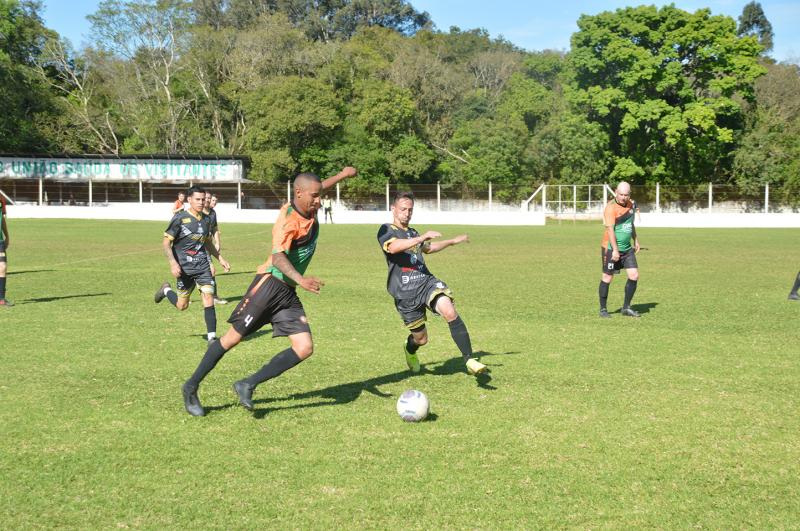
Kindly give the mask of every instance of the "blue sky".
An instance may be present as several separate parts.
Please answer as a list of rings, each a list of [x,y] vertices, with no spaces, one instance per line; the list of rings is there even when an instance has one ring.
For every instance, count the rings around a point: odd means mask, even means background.
[[[568,49],[571,34],[577,30],[576,21],[581,14],[592,14],[630,5],[650,4],[663,5],[673,2],[679,8],[690,11],[709,6],[713,14],[725,14],[737,19],[748,0],[719,0],[663,2],[602,0],[565,0],[546,2],[519,0],[411,0],[411,4],[418,10],[428,11],[439,29],[446,30],[455,25],[462,29],[485,28],[494,38],[501,35],[518,46],[527,50]],[[762,6],[775,34],[772,56],[776,59],[800,64],[800,0],[760,0]],[[57,31],[78,47],[90,40],[90,25],[85,17],[96,10],[99,0],[44,0],[45,8],[43,14],[47,26]]]

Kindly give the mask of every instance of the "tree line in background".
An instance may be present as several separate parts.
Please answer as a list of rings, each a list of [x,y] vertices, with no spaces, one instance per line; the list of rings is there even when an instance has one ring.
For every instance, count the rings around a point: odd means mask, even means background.
[[[0,153],[199,154],[246,155],[253,159],[249,178],[275,184],[302,170],[331,175],[345,164],[359,167],[361,178],[347,185],[362,192],[383,190],[386,180],[401,184],[436,183],[466,191],[484,190],[490,181],[507,200],[528,194],[539,183],[600,183],[624,178],[634,183],[696,184],[710,182],[754,189],[768,183],[792,194],[800,189],[800,71],[795,64],[777,64],[766,55],[772,47],[772,29],[758,2],[747,4],[738,22],[703,9],[690,13],[674,7],[640,6],[581,16],[569,51],[525,51],[480,29],[437,31],[427,13],[417,11],[407,0],[104,0],[90,17],[92,30],[89,45],[77,50],[41,22],[41,1],[0,0]]]

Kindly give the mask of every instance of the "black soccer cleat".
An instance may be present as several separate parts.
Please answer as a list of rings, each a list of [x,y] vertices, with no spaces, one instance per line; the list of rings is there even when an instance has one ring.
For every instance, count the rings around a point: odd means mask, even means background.
[[[251,385],[243,380],[234,383],[233,388],[236,394],[238,395],[240,404],[248,410],[252,411],[254,407],[252,400],[252,395],[255,387]]]
[[[193,416],[205,416],[205,411],[202,406],[197,395],[197,388],[191,386],[187,383],[183,383],[182,390],[185,408],[188,413]]]
[[[636,318],[640,317],[640,313],[628,307],[629,308],[622,308],[620,312],[623,316],[635,317]]]
[[[800,295],[797,294],[799,293],[793,292],[789,294],[788,299],[789,300],[800,300]]]
[[[608,312],[606,308],[602,308],[599,313],[599,316],[602,318],[611,318],[611,316]]]
[[[170,288],[170,286],[169,282],[164,282],[155,294],[154,297],[154,302],[156,303],[160,303],[166,296],[164,292],[165,289]]]

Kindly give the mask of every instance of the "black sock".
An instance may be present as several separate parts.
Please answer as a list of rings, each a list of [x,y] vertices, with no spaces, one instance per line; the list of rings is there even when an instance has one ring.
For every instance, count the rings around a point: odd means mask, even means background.
[[[409,334],[408,338],[407,339],[406,348],[408,352],[412,354],[416,353],[420,346],[416,344],[413,339],[413,335]]]
[[[173,306],[177,306],[177,304],[178,296],[176,292],[170,288],[170,289],[167,290],[166,297]]]
[[[216,340],[210,344],[203,358],[192,376],[185,382],[192,387],[196,388],[209,372],[210,373],[219,361],[224,355],[226,351],[222,345],[220,340]]]
[[[0,277],[0,299],[5,299],[6,289],[6,277]]]
[[[471,358],[472,352],[470,337],[466,326],[460,316],[448,323],[452,337],[461,352],[464,359],[467,360]]]
[[[796,294],[800,288],[800,273],[798,273],[791,292],[792,293]],[[2,284],[0,284],[0,289],[2,294],[0,294],[0,298],[3,298],[4,290],[4,285],[5,279],[2,279]]]
[[[277,354],[265,365],[255,373],[243,380],[249,384],[255,386],[263,382],[276,377],[300,363],[302,361],[291,347]]]
[[[608,294],[610,283],[607,283],[601,280],[599,287],[599,293],[600,309],[607,309],[607,302]]]
[[[625,289],[624,308],[629,308],[630,304],[636,290],[637,284],[637,280],[628,279],[626,283]]]
[[[215,308],[214,305],[204,308],[204,317],[206,325],[207,330],[207,334],[211,334],[216,335],[216,326],[217,324]]]

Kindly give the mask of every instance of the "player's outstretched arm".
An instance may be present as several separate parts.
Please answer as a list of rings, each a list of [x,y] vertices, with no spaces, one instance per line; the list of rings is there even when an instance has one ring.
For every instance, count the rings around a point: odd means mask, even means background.
[[[340,181],[347,178],[353,177],[357,175],[357,170],[353,167],[347,166],[342,169],[339,173],[326,179],[322,183],[323,191],[330,189],[334,186]]]
[[[305,277],[296,270],[284,252],[276,252],[272,254],[272,264],[284,274],[288,278],[292,280],[304,289],[315,294],[319,294],[321,288],[324,284],[322,281],[314,277]]]
[[[395,254],[400,253],[424,243],[435,238],[441,237],[441,234],[435,231],[427,231],[427,232],[414,238],[395,239],[387,248],[388,254]]]
[[[428,254],[438,252],[448,247],[462,243],[469,243],[469,238],[467,234],[463,234],[451,239],[432,242],[422,250]]]

